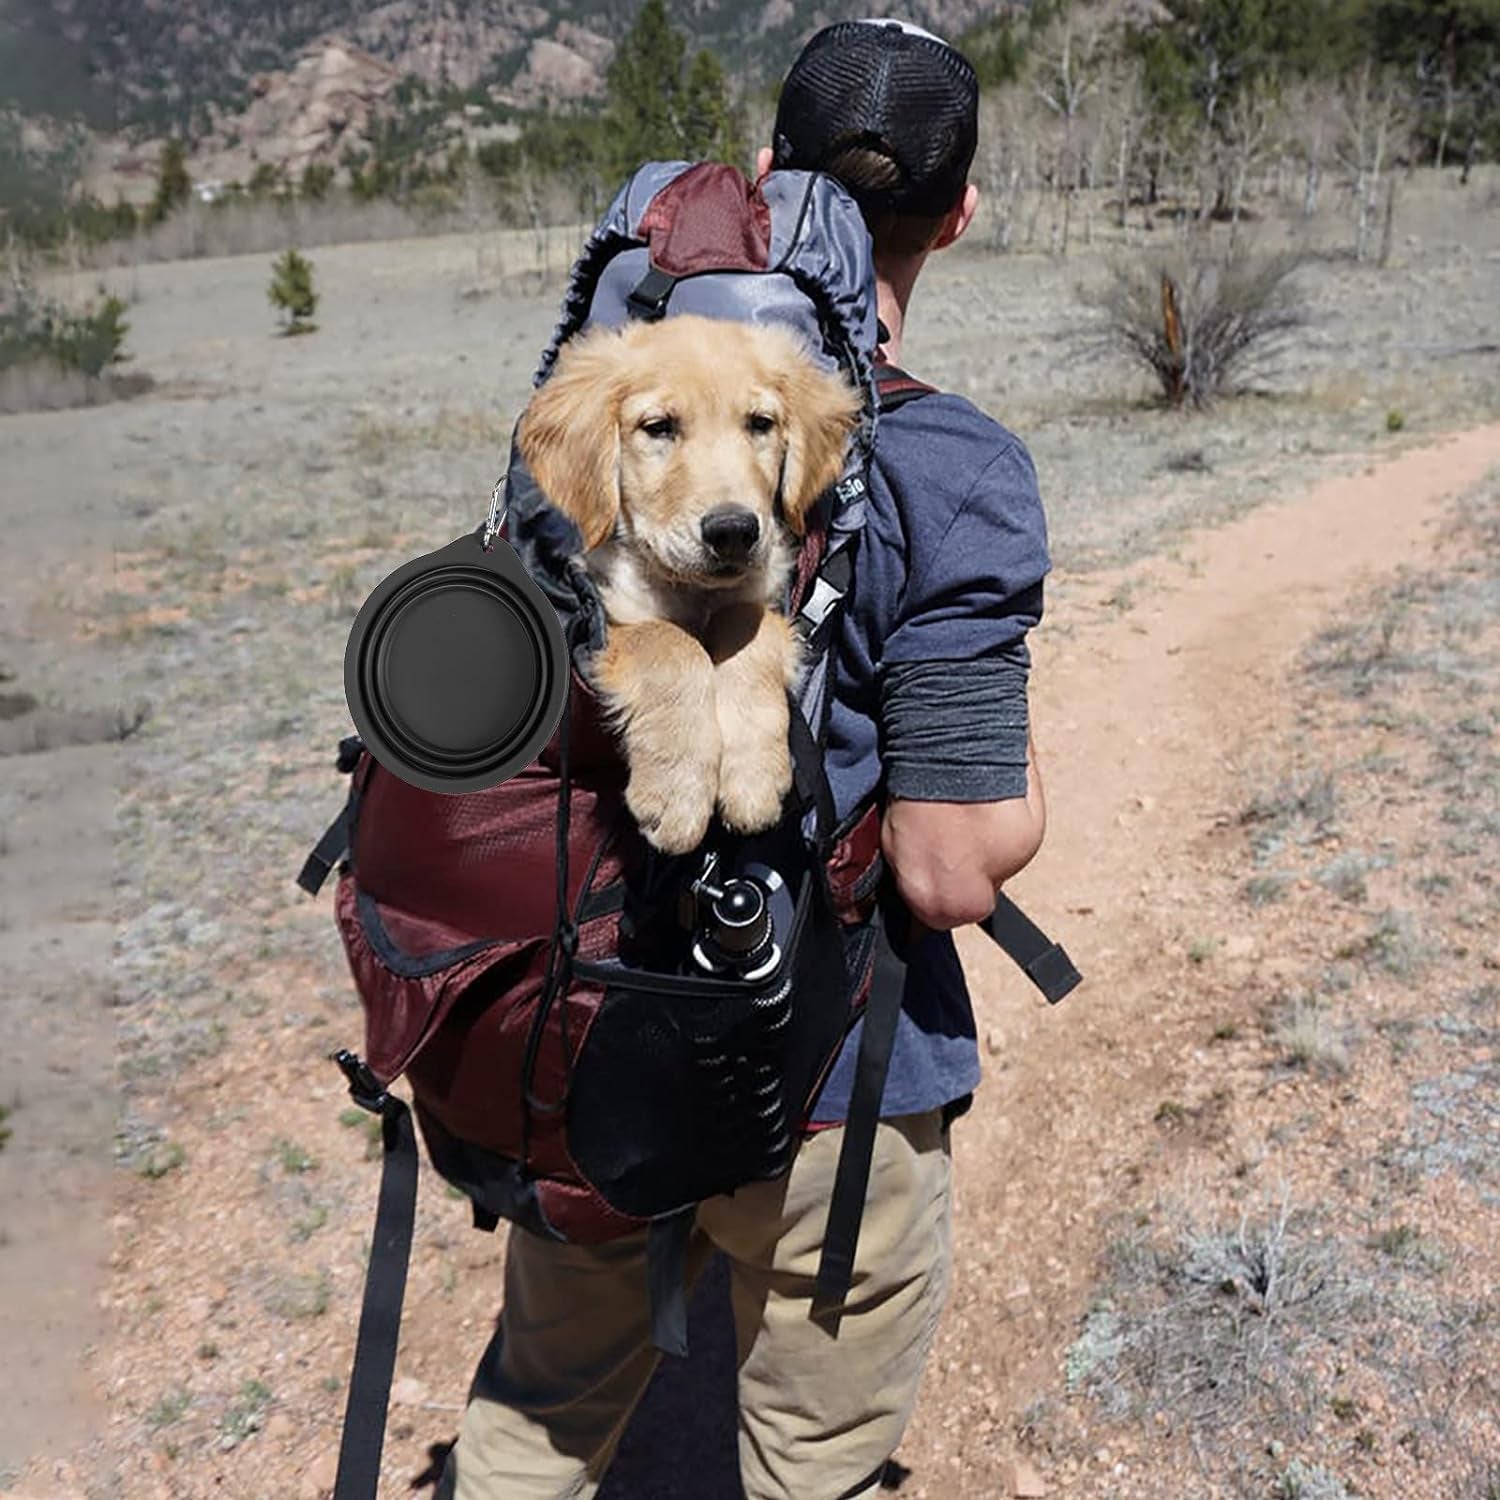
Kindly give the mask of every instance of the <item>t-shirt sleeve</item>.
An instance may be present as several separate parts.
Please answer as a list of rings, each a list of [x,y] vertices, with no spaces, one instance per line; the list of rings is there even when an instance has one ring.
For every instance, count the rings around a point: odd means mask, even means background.
[[[1049,568],[1045,519],[1033,463],[1022,442],[994,424],[988,424],[1000,444],[975,475],[956,508],[945,507],[919,489],[905,496],[908,567],[906,585],[880,656],[886,665],[912,661],[971,660],[999,654],[1021,642],[1042,616],[1043,580]]]

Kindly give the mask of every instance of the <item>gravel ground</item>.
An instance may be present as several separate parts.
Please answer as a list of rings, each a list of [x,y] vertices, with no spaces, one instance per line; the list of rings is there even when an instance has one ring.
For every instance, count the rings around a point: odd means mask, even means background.
[[[557,307],[558,275],[492,277],[498,236],[333,247],[315,252],[319,332],[296,340],[275,336],[265,257],[150,266],[110,275],[131,300],[129,350],[156,386],[141,398],[83,410],[0,417],[5,528],[0,691],[27,691],[93,744],[0,761],[0,828],[19,829],[0,861],[0,978],[27,1005],[20,1043],[0,1067],[0,1102],[12,1107],[0,1181],[8,1202],[0,1264],[6,1304],[34,1287],[39,1244],[76,1261],[67,1308],[5,1329],[37,1362],[25,1383],[36,1400],[75,1379],[78,1342],[119,1339],[111,1423],[121,1440],[160,1435],[149,1476],[101,1493],[200,1493],[161,1456],[255,1431],[278,1379],[226,1354],[237,1335],[202,1333],[227,1297],[297,1331],[356,1295],[368,1169],[357,1150],[306,1173],[266,1116],[219,1109],[215,1094],[295,1040],[307,1067],[263,1083],[336,1116],[339,1090],[314,1059],[353,1031],[348,985],[327,914],[296,893],[291,877],[340,797],[330,752],[347,725],[340,666],[348,624],[371,586],[397,563],[443,544],[478,522]],[[918,295],[905,363],[928,379],[969,395],[1024,436],[1038,464],[1057,556],[1053,630],[1066,637],[1099,589],[1091,571],[1147,559],[1102,605],[1123,615],[1190,527],[1228,518],[1319,475],[1500,412],[1500,222],[1482,180],[1464,195],[1451,183],[1420,182],[1405,194],[1396,262],[1384,272],[1321,259],[1300,271],[1311,323],[1286,360],[1256,393],[1191,418],[1154,409],[1138,376],[1080,351],[1080,289],[1105,274],[1101,259],[998,258],[962,249],[935,261]],[[126,1205],[113,1224],[114,1273],[129,1271],[146,1183],[155,1214],[182,1214],[182,1263],[140,1295],[98,1290],[105,1228],[81,1210],[73,1245],[11,1188],[26,1180],[75,1185],[55,1156],[65,1120],[72,1159],[97,1166],[113,1157]],[[1410,1147],[1430,1151],[1447,1121],[1470,1124],[1460,1070],[1417,1101],[1434,1122]],[[81,980],[28,934],[46,931],[78,954],[106,928],[115,937],[112,973],[99,952]],[[95,1062],[70,1094],[59,1069],[117,1047],[117,1114],[107,1120]],[[0,1481],[24,1468],[36,1429],[27,1416],[0,1427]],[[494,1250],[468,1246],[431,1278],[493,1271]],[[327,1424],[341,1398],[329,1387],[302,1415]],[[38,823],[35,810],[65,803],[77,823]],[[152,1375],[148,1352],[163,1339],[177,1359]],[[233,1250],[212,1238],[226,1215],[239,1225]],[[47,863],[60,833],[73,864]],[[428,1222],[429,1249],[448,1243]]]

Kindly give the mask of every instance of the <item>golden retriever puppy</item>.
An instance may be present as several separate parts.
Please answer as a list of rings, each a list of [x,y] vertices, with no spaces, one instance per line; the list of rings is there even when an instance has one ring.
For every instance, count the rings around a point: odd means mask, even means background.
[[[684,315],[589,332],[565,344],[553,373],[532,397],[518,430],[519,449],[545,495],[576,523],[608,618],[607,643],[589,665],[590,677],[623,740],[630,770],[626,802],[651,844],[671,854],[699,844],[716,809],[730,829],[750,833],[775,823],[791,783],[787,695],[799,673],[797,642],[777,608],[786,587],[808,511],[839,474],[861,404],[846,380],[817,366],[791,330]]]

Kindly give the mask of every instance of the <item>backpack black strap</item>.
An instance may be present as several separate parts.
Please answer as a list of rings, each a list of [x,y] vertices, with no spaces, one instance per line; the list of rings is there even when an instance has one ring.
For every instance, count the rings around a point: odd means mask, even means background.
[[[993,912],[980,926],[993,941],[1015,961],[1051,1004],[1056,1004],[1081,982],[1081,976],[1064,949],[1050,939],[1002,892]]]
[[[297,878],[297,885],[310,895],[316,896],[321,890],[331,872],[348,852],[353,811],[351,795],[308,856]]]
[[[356,1103],[381,1115],[384,1152],[374,1233],[371,1246],[332,1500],[376,1500],[386,1421],[412,1243],[418,1178],[418,1160],[413,1119],[407,1105],[384,1090],[364,1063],[345,1050],[335,1056],[350,1082],[350,1094]]]
[[[871,987],[864,1014],[863,1027],[815,1287],[812,1312],[815,1318],[837,1317],[850,1286],[885,1085],[904,993],[907,966],[890,945],[884,910],[879,917]]]
[[[819,736],[808,723],[799,703],[792,701],[790,705],[788,733],[794,788],[802,808],[812,807],[816,809],[816,837],[820,851],[831,835],[837,821],[836,806],[828,780]]]
[[[652,265],[627,297],[627,308],[631,317],[651,321],[659,320],[665,315],[668,301],[679,279]]]
[[[906,965],[890,945],[885,906],[879,919],[872,978],[830,1206],[814,1295],[813,1316],[835,1316],[848,1293],[867,1192],[877,1127],[905,988]],[[981,928],[1017,963],[1052,1005],[1057,1003],[1082,981],[1064,949],[1046,936],[1003,892]]]
[[[881,414],[896,410],[911,401],[925,395],[936,393],[937,388],[912,376],[903,369],[887,362],[876,363],[874,375]]]
[[[653,1346],[664,1353],[685,1359],[688,1352],[685,1282],[688,1248],[695,1221],[696,1209],[694,1205],[667,1218],[651,1221],[647,1240],[647,1274]]]
[[[297,878],[297,885],[311,895],[317,896],[331,872],[349,851],[356,800],[353,785],[337,817],[329,826],[307,858]],[[358,736],[347,736],[339,742],[336,764],[339,773],[352,774],[365,747]]]

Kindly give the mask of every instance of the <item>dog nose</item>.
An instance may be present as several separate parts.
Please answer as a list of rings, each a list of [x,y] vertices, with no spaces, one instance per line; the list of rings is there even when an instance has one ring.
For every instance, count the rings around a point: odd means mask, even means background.
[[[708,513],[701,522],[701,535],[706,546],[717,558],[728,560],[745,558],[757,541],[759,533],[759,521],[751,511],[739,506],[724,506]]]

